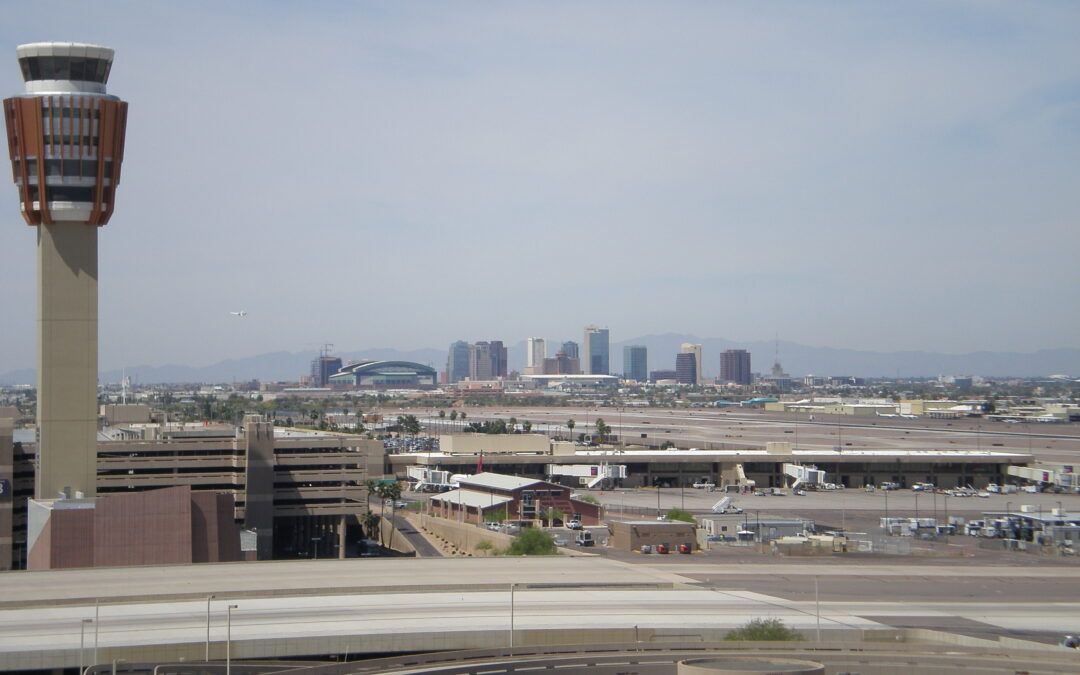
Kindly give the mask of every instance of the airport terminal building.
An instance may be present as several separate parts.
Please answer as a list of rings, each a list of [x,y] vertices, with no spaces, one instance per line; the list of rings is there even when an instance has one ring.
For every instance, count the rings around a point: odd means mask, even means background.
[[[391,470],[403,480],[419,470],[440,470],[448,475],[470,473],[482,452],[484,468],[501,473],[560,482],[578,487],[686,487],[705,480],[719,487],[751,484],[761,487],[783,487],[791,484],[792,476],[784,467],[792,465],[811,465],[825,472],[826,481],[855,488],[892,481],[904,487],[922,481],[945,487],[970,485],[976,487],[1005,482],[1008,466],[1032,464],[1032,455],[998,450],[800,450],[787,443],[769,443],[765,448],[723,449],[651,449],[638,446],[611,446],[591,447],[548,439],[538,434],[491,435],[475,434],[454,435],[441,441],[442,452],[394,454],[387,457]],[[608,476],[607,482],[592,478]],[[573,471],[574,466],[588,470]]]

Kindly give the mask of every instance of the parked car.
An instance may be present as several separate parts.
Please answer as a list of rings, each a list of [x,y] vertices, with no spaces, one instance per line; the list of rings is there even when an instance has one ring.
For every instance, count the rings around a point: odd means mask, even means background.
[[[575,542],[578,546],[587,547],[595,546],[595,542],[590,531],[582,531],[577,536]]]
[[[640,548],[640,552],[643,554],[651,554],[653,551],[653,547],[650,545],[642,545]]]
[[[573,530],[580,530],[584,528],[580,520],[573,519],[566,522],[566,528]]]
[[[689,554],[693,552],[689,544],[678,544],[678,552],[681,554]]]
[[[665,554],[669,553],[669,545],[664,543],[656,545],[656,554]]]

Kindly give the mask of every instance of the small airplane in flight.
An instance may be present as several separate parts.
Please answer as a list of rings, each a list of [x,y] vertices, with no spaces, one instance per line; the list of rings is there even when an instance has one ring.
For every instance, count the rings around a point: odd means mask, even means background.
[[[231,311],[230,314],[236,316],[241,317],[241,318],[246,316],[247,312],[243,310],[239,311]]]

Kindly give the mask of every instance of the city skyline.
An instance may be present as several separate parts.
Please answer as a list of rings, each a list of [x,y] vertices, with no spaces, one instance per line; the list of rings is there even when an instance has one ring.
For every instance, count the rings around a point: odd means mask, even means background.
[[[884,6],[751,8],[689,5],[681,13],[649,6],[519,7],[496,13],[479,5],[413,10],[398,7],[264,8],[256,25],[245,10],[207,5],[90,7],[68,2],[65,11],[29,5],[0,26],[0,45],[76,36],[133,54],[110,75],[118,90],[139,91],[140,115],[133,115],[125,201],[102,245],[101,360],[103,367],[125,363],[204,363],[279,350],[306,350],[326,340],[412,349],[448,344],[462,334],[530,336],[540,324],[556,335],[577,336],[588,321],[601,322],[622,337],[675,329],[748,343],[778,333],[801,344],[879,351],[1025,352],[1080,344],[1080,320],[1060,291],[1080,284],[1071,256],[1080,236],[1076,190],[1080,154],[1075,80],[1080,52],[1070,31],[1080,10],[1068,5],[922,5],[906,14]],[[0,373],[34,362],[33,261],[12,253],[0,265],[6,335]],[[323,138],[327,122],[310,107],[356,109],[357,133],[328,144],[264,143],[273,129],[296,128],[296,138]],[[0,190],[0,251],[21,251],[32,243],[32,231],[19,225],[15,191]],[[544,255],[544,274],[493,272],[492,260],[529,263],[536,252],[514,245],[526,238],[567,243],[566,255]],[[20,87],[19,69],[11,64],[0,73],[6,92]],[[173,195],[205,195],[159,204],[166,184]],[[399,302],[378,303],[384,281]],[[423,297],[424,313],[397,309]],[[271,77],[266,58],[287,55]],[[661,236],[675,222],[684,237]]]

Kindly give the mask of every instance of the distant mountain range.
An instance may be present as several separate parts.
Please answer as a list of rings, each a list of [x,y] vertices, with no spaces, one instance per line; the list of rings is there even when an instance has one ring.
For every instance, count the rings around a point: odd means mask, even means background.
[[[1080,374],[1080,348],[1045,349],[1030,353],[1004,352],[976,352],[965,354],[947,354],[917,351],[877,352],[809,346],[786,342],[779,342],[779,358],[785,371],[795,376],[810,374],[825,375],[926,377],[939,375],[1040,376],[1055,374]],[[126,372],[133,382],[154,383],[235,382],[256,379],[269,381],[292,380],[310,372],[310,363],[318,353],[308,352],[273,352],[250,357],[226,360],[200,367],[174,364],[155,366],[146,365],[127,367]],[[768,373],[776,357],[777,345],[770,341],[739,343],[728,340],[671,333],[645,336],[611,344],[610,363],[612,373],[622,371],[622,347],[629,345],[645,345],[648,349],[649,370],[673,369],[676,354],[684,342],[702,344],[706,377],[719,375],[721,350],[737,348],[751,351],[753,371]],[[343,361],[366,359],[411,361],[429,365],[441,371],[445,368],[447,353],[446,349],[426,349],[403,351],[386,348],[339,353]],[[31,384],[36,380],[34,369],[19,369],[0,374],[0,385]],[[508,345],[508,360],[511,371],[524,368],[526,342]],[[121,369],[101,372],[102,382],[119,382],[122,376]],[[559,342],[549,339],[549,356],[553,356]]]

